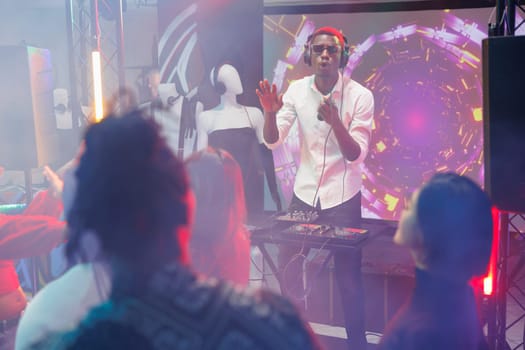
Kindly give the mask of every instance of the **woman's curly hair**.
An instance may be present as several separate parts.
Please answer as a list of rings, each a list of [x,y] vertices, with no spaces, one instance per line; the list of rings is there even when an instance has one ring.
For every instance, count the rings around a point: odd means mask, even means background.
[[[176,233],[178,226],[189,224],[190,216],[187,200],[189,185],[183,163],[172,152],[160,134],[158,125],[139,110],[135,110],[121,117],[109,116],[97,124],[92,125],[85,134],[85,150],[75,174],[77,187],[71,209],[67,216],[70,235],[67,250],[68,256],[72,258],[79,253],[79,240],[83,233],[91,231],[98,235],[105,256],[127,262],[161,264],[178,258],[181,252]]]

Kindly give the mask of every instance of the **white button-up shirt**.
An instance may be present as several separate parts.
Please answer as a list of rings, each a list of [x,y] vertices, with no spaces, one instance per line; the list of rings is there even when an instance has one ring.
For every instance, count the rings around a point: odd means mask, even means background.
[[[367,154],[373,125],[374,101],[371,91],[360,84],[339,74],[339,78],[330,95],[331,100],[338,108],[339,114],[353,139],[359,144],[361,151],[359,157],[353,161],[347,161],[342,154],[333,131],[328,123],[317,120],[318,110],[323,96],[317,89],[314,82],[314,75],[292,82],[283,97],[283,106],[277,114],[277,125],[279,132],[279,140],[273,144],[268,144],[269,148],[273,149],[280,145],[287,136],[293,124],[297,121],[300,151],[300,162],[296,175],[294,186],[294,194],[305,203],[315,206],[319,199],[321,209],[332,208],[350,199],[360,191],[362,184],[362,175],[361,166]]]

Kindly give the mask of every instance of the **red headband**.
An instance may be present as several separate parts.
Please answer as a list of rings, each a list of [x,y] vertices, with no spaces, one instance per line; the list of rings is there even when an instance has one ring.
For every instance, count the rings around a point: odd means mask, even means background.
[[[325,27],[321,27],[316,30],[311,36],[312,40],[318,35],[323,34],[327,34],[333,36],[334,36],[338,39],[342,49],[344,49],[345,43],[344,36],[341,31],[338,30],[332,27],[326,26]]]

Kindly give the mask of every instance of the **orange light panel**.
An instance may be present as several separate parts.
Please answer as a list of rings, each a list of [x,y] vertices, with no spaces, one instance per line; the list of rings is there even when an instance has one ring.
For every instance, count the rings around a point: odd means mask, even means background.
[[[95,118],[96,122],[102,121],[104,111],[103,110],[103,104],[102,81],[101,58],[100,51],[92,51],[92,63],[93,81],[95,113]]]

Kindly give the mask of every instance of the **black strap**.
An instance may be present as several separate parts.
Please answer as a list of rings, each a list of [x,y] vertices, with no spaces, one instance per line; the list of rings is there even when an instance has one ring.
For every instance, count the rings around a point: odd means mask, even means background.
[[[184,149],[184,139],[193,137],[196,132],[196,107],[198,100],[197,96],[192,97],[194,98],[189,99],[184,96],[181,109],[181,115],[179,131],[178,147],[179,157],[182,158]],[[194,145],[194,152],[196,149],[196,139]]]
[[[266,177],[267,182],[271,196],[276,206],[278,212],[282,212],[282,203],[279,194],[276,180],[275,167],[272,151],[267,148],[265,144],[259,144],[259,151],[261,155],[261,160],[262,164]]]
[[[263,167],[267,182],[271,196],[276,206],[278,212],[282,212],[282,205],[278,191],[275,172],[275,168],[272,151],[267,148],[264,144],[259,144],[259,150],[262,166]],[[252,122],[249,114],[247,108],[243,106],[251,128],[255,130],[254,126]]]

